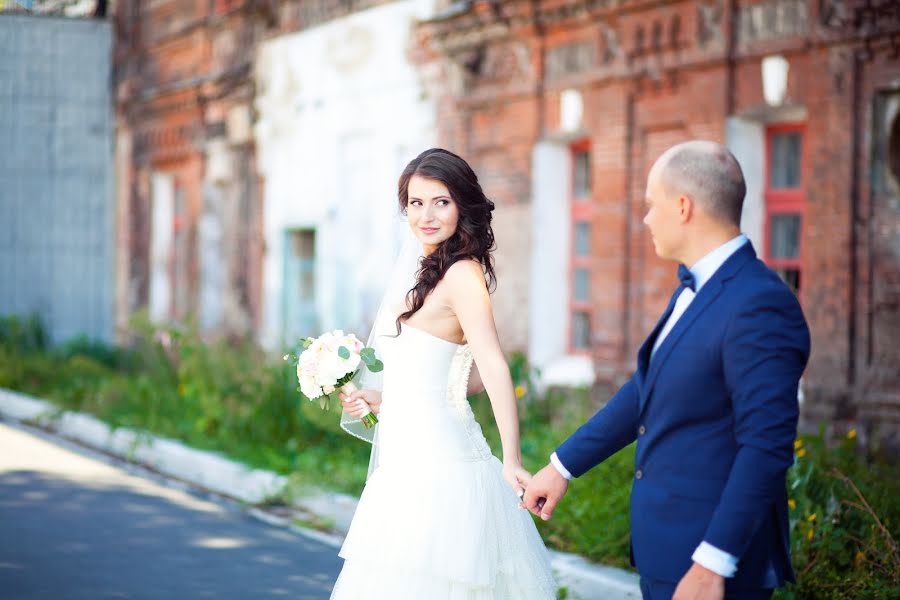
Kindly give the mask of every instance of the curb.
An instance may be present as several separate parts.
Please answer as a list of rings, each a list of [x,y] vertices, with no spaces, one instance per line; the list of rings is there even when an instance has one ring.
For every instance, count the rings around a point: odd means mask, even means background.
[[[249,468],[213,452],[198,450],[176,441],[125,428],[113,428],[90,415],[63,410],[48,402],[0,387],[0,419],[34,425],[62,437],[131,462],[139,463],[164,475],[250,505],[256,505],[280,494],[288,485],[288,478],[265,470]],[[585,600],[632,600],[641,598],[638,575],[618,568],[593,564],[575,554],[550,551],[552,565],[559,585],[567,589],[567,598]],[[353,495],[317,491],[297,497],[293,502],[296,508],[326,520],[340,533],[347,532],[358,501]],[[310,535],[334,547],[340,547],[343,537],[320,532],[296,525],[290,520],[252,506],[247,510],[251,516],[272,525],[291,528],[304,535]]]

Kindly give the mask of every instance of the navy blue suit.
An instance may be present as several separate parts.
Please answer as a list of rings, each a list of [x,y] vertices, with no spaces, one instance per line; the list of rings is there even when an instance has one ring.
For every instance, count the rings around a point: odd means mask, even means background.
[[[727,582],[729,591],[779,588],[786,581],[792,581],[785,473],[792,463],[798,416],[797,385],[809,358],[809,332],[797,299],[777,275],[758,260],[750,242],[731,255],[700,290],[650,360],[654,342],[672,310],[676,296],[638,353],[637,371],[615,396],[557,449],[557,457],[575,478],[637,439],[631,506],[632,554],[642,579],[677,583],[691,567],[693,552],[703,540],[739,559],[736,575]]]

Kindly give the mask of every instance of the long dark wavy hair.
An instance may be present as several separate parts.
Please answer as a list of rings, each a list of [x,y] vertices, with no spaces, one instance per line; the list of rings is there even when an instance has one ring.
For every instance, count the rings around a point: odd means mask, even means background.
[[[438,181],[445,185],[458,208],[459,216],[457,227],[453,235],[443,242],[430,254],[423,258],[420,268],[416,275],[416,283],[406,296],[409,309],[397,318],[396,323],[398,336],[400,332],[401,321],[409,318],[422,307],[427,297],[434,289],[454,263],[461,260],[472,259],[480,263],[485,273],[488,288],[491,292],[497,287],[492,253],[496,246],[491,224],[494,203],[486,197],[476,175],[466,161],[450,151],[438,148],[433,148],[423,152],[406,166],[398,181],[398,196],[401,212],[406,214],[408,203],[408,185],[413,176],[417,176]]]

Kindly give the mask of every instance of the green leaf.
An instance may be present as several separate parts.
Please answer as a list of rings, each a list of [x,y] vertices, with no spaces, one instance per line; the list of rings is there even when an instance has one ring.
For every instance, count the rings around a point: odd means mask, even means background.
[[[383,370],[384,366],[382,361],[376,359],[372,365],[367,364],[368,369],[372,372],[375,373],[381,372]]]
[[[342,346],[341,345],[338,349],[338,353],[339,357],[345,360],[349,359],[350,357],[350,352],[346,347]]]

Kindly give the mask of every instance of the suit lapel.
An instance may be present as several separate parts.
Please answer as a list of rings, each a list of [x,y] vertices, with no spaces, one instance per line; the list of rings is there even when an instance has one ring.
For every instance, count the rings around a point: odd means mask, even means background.
[[[650,363],[650,357],[655,341],[674,309],[675,304],[682,288],[680,286],[674,292],[666,309],[658,321],[651,333],[645,340],[638,352],[638,356],[639,390],[642,385],[644,380],[647,376]]]
[[[722,287],[721,282],[715,282],[710,281],[698,293],[659,347],[651,360],[644,386],[646,392],[642,400],[647,399],[652,391],[654,383],[673,348],[693,323],[713,301],[720,294]]]
[[[653,331],[641,347],[638,357],[638,365],[640,373],[640,412],[644,408],[662,368],[674,347],[691,325],[720,294],[725,283],[736,274],[745,263],[756,257],[755,251],[749,241],[725,261],[708,282],[700,290],[659,347],[650,361],[650,355],[657,336],[673,310],[676,297],[672,299],[669,306]]]

